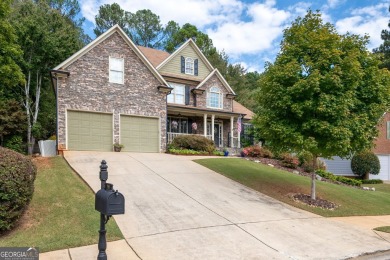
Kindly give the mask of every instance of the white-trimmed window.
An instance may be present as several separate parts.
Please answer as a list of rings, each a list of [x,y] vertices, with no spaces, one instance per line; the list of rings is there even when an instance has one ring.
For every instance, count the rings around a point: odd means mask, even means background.
[[[124,59],[122,58],[116,58],[110,57],[109,60],[109,82],[114,83],[123,84],[124,82]]]
[[[167,101],[168,103],[185,104],[185,85],[174,83],[169,83],[170,87],[172,87],[173,88],[171,92],[172,93],[167,96]]]
[[[194,75],[194,59],[187,57],[185,60],[185,74]]]
[[[218,108],[222,109],[223,107],[223,98],[221,90],[217,87],[211,87],[208,92],[207,101],[207,106],[211,108]]]

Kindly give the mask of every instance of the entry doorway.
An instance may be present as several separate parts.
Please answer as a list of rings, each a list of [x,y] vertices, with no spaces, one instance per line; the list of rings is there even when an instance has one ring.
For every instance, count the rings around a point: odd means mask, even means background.
[[[217,147],[222,147],[223,145],[223,127],[222,123],[218,122],[215,122],[214,125],[214,142]],[[211,136],[212,133],[211,128],[211,122],[208,122],[207,125],[207,135],[210,136]]]

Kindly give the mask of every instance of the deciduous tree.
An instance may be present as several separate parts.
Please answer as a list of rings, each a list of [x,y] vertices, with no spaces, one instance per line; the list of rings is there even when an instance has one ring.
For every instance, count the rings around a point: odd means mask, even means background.
[[[339,35],[333,25],[322,21],[321,14],[308,11],[305,17],[296,19],[289,28],[285,29],[280,51],[273,64],[268,63],[260,81],[261,88],[258,98],[258,114],[256,122],[263,136],[272,146],[293,152],[304,150],[308,151],[314,155],[313,165],[317,164],[317,157],[329,157],[334,156],[347,157],[356,151],[360,151],[371,147],[373,139],[377,136],[376,126],[381,117],[388,107],[389,102],[389,72],[378,68],[379,61],[367,49],[368,38],[349,34]],[[315,176],[313,172],[311,197],[315,200]]]
[[[49,70],[78,50],[84,45],[80,37],[80,30],[71,20],[64,16],[57,10],[50,8],[46,1],[37,1],[25,0],[23,1],[15,1],[10,19],[12,25],[15,29],[18,38],[18,42],[24,53],[23,60],[20,64],[25,76],[25,84],[21,86],[20,97],[23,103],[26,112],[27,122],[27,131],[28,153],[31,154],[35,140],[32,130],[37,122],[40,109],[42,91],[52,91],[49,81]],[[54,106],[51,112],[55,113]]]
[[[14,89],[18,84],[22,84],[24,81],[24,76],[21,69],[18,65],[16,61],[21,60],[23,52],[20,47],[17,43],[17,37],[15,31],[9,22],[8,17],[10,13],[10,8],[11,0],[5,0],[0,2],[0,31],[1,33],[0,40],[0,89],[4,90],[0,94],[8,97],[13,95]]]
[[[386,69],[390,70],[390,31],[385,29],[381,31],[381,38],[384,42],[377,48],[373,50],[373,52],[379,54],[382,61],[382,62],[380,65],[381,68],[388,68]],[[389,20],[388,26],[390,29],[390,22]],[[389,7],[389,13],[390,11],[390,5]]]

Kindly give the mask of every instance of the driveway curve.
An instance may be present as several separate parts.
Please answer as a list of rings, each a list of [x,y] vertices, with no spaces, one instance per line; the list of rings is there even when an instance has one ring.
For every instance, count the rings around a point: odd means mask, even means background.
[[[126,240],[140,259],[344,259],[357,256],[364,253],[390,249],[390,244],[373,232],[319,216],[287,205],[239,184],[192,161],[196,157],[176,156],[165,154],[95,152],[70,152],[65,152],[65,158],[71,166],[95,192],[100,189],[99,168],[101,160],[107,160],[109,176],[108,181],[125,196],[126,213],[114,217]]]

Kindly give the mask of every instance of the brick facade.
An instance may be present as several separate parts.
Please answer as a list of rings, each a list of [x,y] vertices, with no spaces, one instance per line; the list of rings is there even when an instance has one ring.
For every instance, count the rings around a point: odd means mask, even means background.
[[[374,153],[379,154],[390,154],[390,139],[387,139],[387,122],[390,121],[390,113],[386,113],[380,123],[381,124],[378,124],[377,128],[379,132],[377,139],[374,142],[375,146],[373,150]]]
[[[105,112],[113,114],[114,122],[113,130],[114,132],[114,142],[119,142],[119,122],[120,114],[134,115],[159,118],[161,139],[160,151],[165,151],[166,143],[166,95],[157,91],[157,86],[162,85],[142,61],[117,32],[116,32],[74,62],[65,69],[70,72],[70,77],[58,81],[58,139],[59,147],[66,148],[66,109],[96,112]],[[124,58],[124,84],[109,83],[109,57]]]

